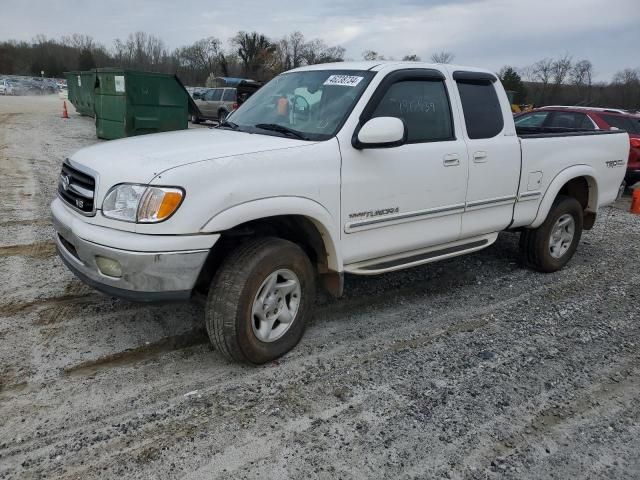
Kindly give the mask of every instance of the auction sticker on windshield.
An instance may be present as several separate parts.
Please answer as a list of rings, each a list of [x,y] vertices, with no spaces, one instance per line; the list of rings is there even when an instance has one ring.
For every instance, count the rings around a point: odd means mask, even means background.
[[[357,76],[343,75],[331,75],[325,80],[324,85],[333,85],[348,86],[353,87],[357,85],[364,77]]]

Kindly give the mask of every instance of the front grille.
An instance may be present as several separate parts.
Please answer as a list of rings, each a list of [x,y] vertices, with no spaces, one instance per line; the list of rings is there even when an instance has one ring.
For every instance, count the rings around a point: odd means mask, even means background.
[[[94,209],[95,179],[91,176],[73,167],[65,161],[62,166],[62,170],[60,174],[58,186],[58,193],[63,200],[74,208],[84,213],[93,213]]]

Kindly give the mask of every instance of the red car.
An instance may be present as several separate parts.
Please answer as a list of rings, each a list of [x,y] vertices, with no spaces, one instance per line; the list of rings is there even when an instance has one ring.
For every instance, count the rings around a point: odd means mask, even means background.
[[[532,127],[541,127],[548,128],[550,132],[556,129],[561,132],[569,129],[582,130],[604,130],[617,129],[626,130],[630,137],[630,150],[626,177],[625,178],[628,186],[640,181],[640,117],[626,112],[622,110],[585,107],[550,106],[536,109],[516,116],[515,121],[516,126],[521,128]]]

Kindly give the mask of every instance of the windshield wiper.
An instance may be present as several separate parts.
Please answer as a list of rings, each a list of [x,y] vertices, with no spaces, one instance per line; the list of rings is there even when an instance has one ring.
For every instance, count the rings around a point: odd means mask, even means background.
[[[218,128],[223,127],[231,128],[231,129],[235,130],[239,128],[240,127],[236,124],[227,120],[222,120],[224,121],[220,122],[219,121]]]
[[[290,135],[303,140],[308,140],[308,137],[301,132],[287,127],[282,125],[271,123],[260,123],[253,126],[260,129],[274,131],[281,133]]]

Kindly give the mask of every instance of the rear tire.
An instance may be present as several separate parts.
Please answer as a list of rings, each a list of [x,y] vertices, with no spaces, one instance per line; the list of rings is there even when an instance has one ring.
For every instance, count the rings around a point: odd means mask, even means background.
[[[575,253],[582,234],[584,213],[581,204],[573,197],[559,195],[555,200],[548,215],[543,224],[536,228],[522,231],[520,238],[520,247],[523,263],[527,266],[536,270],[547,273],[558,271],[566,265]]]
[[[311,314],[315,297],[315,274],[309,258],[298,245],[283,239],[267,237],[250,240],[236,248],[223,262],[212,281],[207,300],[205,315],[207,331],[214,348],[230,360],[255,364],[263,364],[282,356],[298,344],[304,332],[307,321]]]
[[[225,110],[220,110],[218,113],[218,122],[221,123],[225,121],[227,116],[228,116],[228,112]]]
[[[201,121],[201,119],[196,115],[191,115],[190,120],[192,124],[199,124]]]

